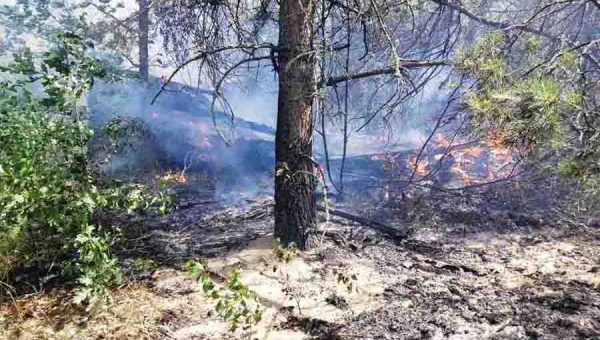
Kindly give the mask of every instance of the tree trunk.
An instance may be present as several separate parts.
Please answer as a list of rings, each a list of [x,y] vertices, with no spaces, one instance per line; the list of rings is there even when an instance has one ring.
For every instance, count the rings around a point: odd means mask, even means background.
[[[139,77],[146,82],[149,78],[149,49],[148,45],[149,27],[149,0],[139,0]]]
[[[280,20],[279,43],[279,89],[276,146],[277,174],[275,180],[275,235],[281,239],[282,244],[286,245],[293,242],[302,250],[309,248],[310,231],[316,229],[316,204],[315,193],[317,180],[314,174],[314,164],[312,160],[314,115],[313,108],[313,99],[316,93],[315,64],[315,53],[306,53],[312,50],[311,42],[313,38],[313,24],[315,13],[315,5],[313,0],[281,0],[279,16]]]

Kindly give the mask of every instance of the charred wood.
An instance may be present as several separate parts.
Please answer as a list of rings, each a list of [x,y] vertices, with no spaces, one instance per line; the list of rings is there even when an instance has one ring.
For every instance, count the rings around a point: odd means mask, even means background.
[[[395,240],[402,240],[407,238],[408,234],[404,231],[402,231],[379,222],[371,220],[358,216],[340,210],[334,209],[329,209],[329,213],[332,215],[344,218],[362,224],[379,232]],[[325,208],[321,206],[317,206],[319,211],[325,211]]]

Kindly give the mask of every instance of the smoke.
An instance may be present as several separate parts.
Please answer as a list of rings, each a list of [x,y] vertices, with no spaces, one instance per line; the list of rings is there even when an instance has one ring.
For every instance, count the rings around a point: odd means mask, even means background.
[[[222,112],[216,112],[218,126],[229,142],[234,141],[233,146],[228,147],[215,129],[210,111],[210,102],[206,95],[196,92],[176,83],[170,84],[151,106],[151,101],[160,89],[159,80],[153,79],[148,85],[134,80],[117,83],[97,81],[87,98],[91,124],[98,129],[114,118],[120,117],[141,122],[147,133],[126,153],[118,156],[104,169],[111,173],[134,169],[152,169],[158,166],[175,170],[210,174],[214,176],[216,193],[220,197],[227,200],[234,200],[240,197],[236,192],[257,193],[271,190],[272,179],[266,186],[262,183],[265,175],[274,168],[274,129],[269,125],[256,122],[268,122],[268,113],[275,114],[276,110],[269,108],[266,100],[258,100],[236,93],[234,97],[236,110],[235,131],[230,130],[230,117]],[[246,105],[242,98],[249,99]]]
[[[146,84],[133,80],[124,83],[96,82],[86,101],[92,112],[91,119],[95,126],[101,126],[114,117],[121,116],[142,121],[148,127],[149,135],[133,152],[115,159],[106,171],[113,172],[134,168],[147,169],[159,165],[166,168],[208,173],[214,176],[216,193],[220,198],[230,202],[243,198],[239,193],[254,194],[272,191],[275,149],[274,140],[277,112],[277,82],[265,72],[253,79],[249,78],[242,82],[242,86],[230,86],[225,89],[225,96],[235,115],[235,130],[230,130],[230,117],[222,112],[217,112],[218,125],[228,141],[234,141],[233,146],[228,147],[215,130],[210,111],[210,96],[176,83],[170,84],[165,92],[160,95],[153,106],[149,104],[160,89],[160,83],[157,78]],[[368,128],[357,131],[364,122],[354,118],[365,114],[363,87],[354,87],[350,93],[353,102],[351,106],[347,157],[418,149],[426,139],[434,117],[442,111],[449,94],[439,89],[444,75],[439,75],[425,87],[419,95],[397,109],[395,116],[384,123],[380,117],[373,120]],[[344,139],[339,119],[328,118],[327,139],[330,160],[342,157]],[[315,154],[318,162],[324,164],[323,139],[315,136]]]
[[[377,154],[389,152],[397,152],[419,148],[423,145],[435,123],[437,116],[444,110],[449,97],[450,91],[440,87],[448,75],[446,72],[442,72],[429,81],[417,95],[390,111],[383,111],[374,116],[374,112],[392,95],[393,89],[391,83],[389,91],[372,96],[373,90],[369,84],[358,83],[350,88],[349,98],[350,106],[348,132],[347,153],[348,157]],[[343,124],[341,114],[334,118],[329,114],[326,122],[327,126],[326,133],[329,154],[330,158],[341,158],[344,143]],[[316,139],[315,153],[322,158],[324,154],[324,141],[322,137]],[[344,98],[342,93],[342,103]]]
[[[277,119],[277,92],[276,81],[268,80],[260,84],[257,82],[250,82],[246,87],[247,91],[237,88],[227,91],[225,95],[236,116],[249,121],[263,124],[275,128]]]

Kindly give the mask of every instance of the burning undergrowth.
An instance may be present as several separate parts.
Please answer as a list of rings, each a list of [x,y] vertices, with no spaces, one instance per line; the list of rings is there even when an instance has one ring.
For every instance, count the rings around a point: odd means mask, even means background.
[[[408,179],[412,182],[436,182],[443,185],[447,183],[447,187],[462,187],[500,180],[507,180],[518,174],[521,169],[517,166],[525,156],[522,151],[503,145],[493,134],[482,139],[462,138],[455,136],[447,137],[440,133],[432,134],[429,141],[421,150],[413,151],[404,160],[408,169]],[[387,163],[386,168],[393,173],[396,165],[396,157],[388,155],[377,155],[372,158],[378,161],[382,160]]]
[[[214,117],[210,115],[210,104],[203,93],[198,93],[180,84],[169,84],[153,106],[149,104],[160,88],[159,81],[143,85],[134,82],[109,84],[105,83],[96,84],[87,101],[91,111],[91,122],[99,130],[116,124],[126,128],[118,136],[120,147],[112,152],[111,161],[103,166],[106,172],[113,175],[136,171],[159,171],[184,185],[190,176],[201,176],[212,179],[218,194],[229,200],[232,191],[258,193],[265,189],[258,183],[274,169],[274,130],[266,125],[231,117],[222,112],[216,112]],[[106,153],[104,140],[98,140],[97,158],[102,159]],[[137,126],[136,133],[132,133],[130,126]],[[97,133],[101,137],[107,133]]]
[[[128,151],[114,155],[106,170],[112,173],[137,169],[160,169],[165,172],[171,171],[179,174],[178,182],[185,183],[191,174],[200,174],[213,180],[217,194],[228,201],[234,199],[241,193],[273,192],[272,185],[256,184],[272,181],[274,165],[274,131],[271,127],[218,112],[212,118],[207,93],[174,83],[167,86],[154,105],[150,105],[150,100],[160,89],[160,82],[156,81],[143,86],[134,82],[123,84],[97,84],[87,100],[92,112],[92,122],[98,126],[114,118],[113,110],[126,119],[140,121],[146,130],[141,141],[129,144]],[[367,189],[384,190],[386,198],[412,185],[453,189],[510,179],[517,174],[524,152],[504,146],[494,135],[483,139],[460,135],[450,129],[434,131],[428,138],[416,132],[415,127],[401,125],[407,128],[407,135],[397,140],[388,136],[378,136],[371,133],[354,133],[348,147],[348,158],[326,158],[317,152],[317,161],[330,193],[338,189],[342,170],[347,193],[357,193]],[[337,135],[333,133],[329,138],[331,144]],[[425,140],[418,141],[419,135]],[[424,143],[423,148],[415,147]]]

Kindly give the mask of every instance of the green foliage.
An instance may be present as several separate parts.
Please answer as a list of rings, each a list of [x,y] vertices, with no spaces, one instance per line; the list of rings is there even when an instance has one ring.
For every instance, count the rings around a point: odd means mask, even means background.
[[[506,71],[505,52],[502,47],[502,42],[505,35],[501,32],[497,32],[484,39],[480,39],[472,48],[461,50],[457,52],[457,60],[455,63],[455,67],[465,73],[474,77],[486,79],[486,84],[491,86],[500,83],[506,75]]]
[[[9,41],[12,49],[28,45],[27,36],[31,35],[51,45],[61,41],[57,35],[66,31],[73,32],[87,41],[93,40],[98,45],[102,44],[108,47],[115,48],[122,37],[114,27],[110,27],[112,19],[109,15],[114,15],[118,8],[123,7],[122,3],[111,4],[110,0],[94,5],[89,1],[47,0],[19,0],[13,5],[0,5],[0,24],[3,28],[4,41]],[[88,15],[96,10],[98,14],[92,20],[88,19]]]
[[[495,133],[497,137],[501,137],[505,144],[516,147],[523,147],[551,140],[560,133],[561,124],[559,113],[562,107],[560,89],[558,84],[549,79],[539,78],[530,78],[514,82],[493,90],[471,93],[467,97],[467,102],[473,114],[472,121],[477,128],[484,134],[491,132]]]
[[[134,270],[140,272],[146,272],[156,267],[156,264],[154,260],[146,258],[138,258],[133,261]]]
[[[0,281],[8,281],[16,270],[31,267],[39,267],[56,260],[64,264],[63,275],[77,274],[79,286],[74,302],[90,301],[89,308],[96,308],[108,297],[106,287],[121,280],[116,260],[108,251],[118,232],[113,228],[105,228],[95,223],[94,214],[103,209],[117,209],[130,211],[149,208],[159,200],[141,186],[101,181],[99,171],[90,165],[88,143],[94,132],[83,119],[85,111],[76,104],[95,78],[104,74],[96,61],[85,54],[86,46],[80,38],[71,33],[58,36],[60,43],[51,51],[45,54],[38,70],[28,51],[18,55],[9,67],[13,73],[34,78],[44,85],[45,93],[42,98],[35,98],[27,89],[23,80],[12,83],[1,83],[0,108]]]
[[[255,293],[241,282],[241,272],[237,269],[232,271],[229,275],[225,286],[217,288],[210,277],[206,264],[201,262],[190,260],[185,266],[189,275],[193,277],[202,286],[204,293],[216,300],[215,311],[225,319],[230,325],[230,330],[235,331],[243,324],[244,329],[250,328],[262,320],[263,310]]]
[[[106,124],[103,129],[103,136],[105,136],[107,140],[105,147],[111,154],[125,155],[135,147],[137,142],[141,140],[141,138],[146,137],[149,130],[149,128],[145,122],[138,118],[132,118],[121,116],[117,116]]]
[[[466,103],[469,110],[472,127],[482,135],[492,135],[503,145],[525,150],[533,162],[537,156],[550,153],[555,154],[556,173],[586,181],[599,174],[600,148],[598,126],[600,115],[596,93],[595,80],[585,79],[579,69],[582,56],[573,49],[547,50],[538,37],[532,37],[525,34],[518,37],[509,37],[503,31],[481,40],[472,48],[462,51],[455,65],[464,74],[470,76],[477,84],[466,95]]]

